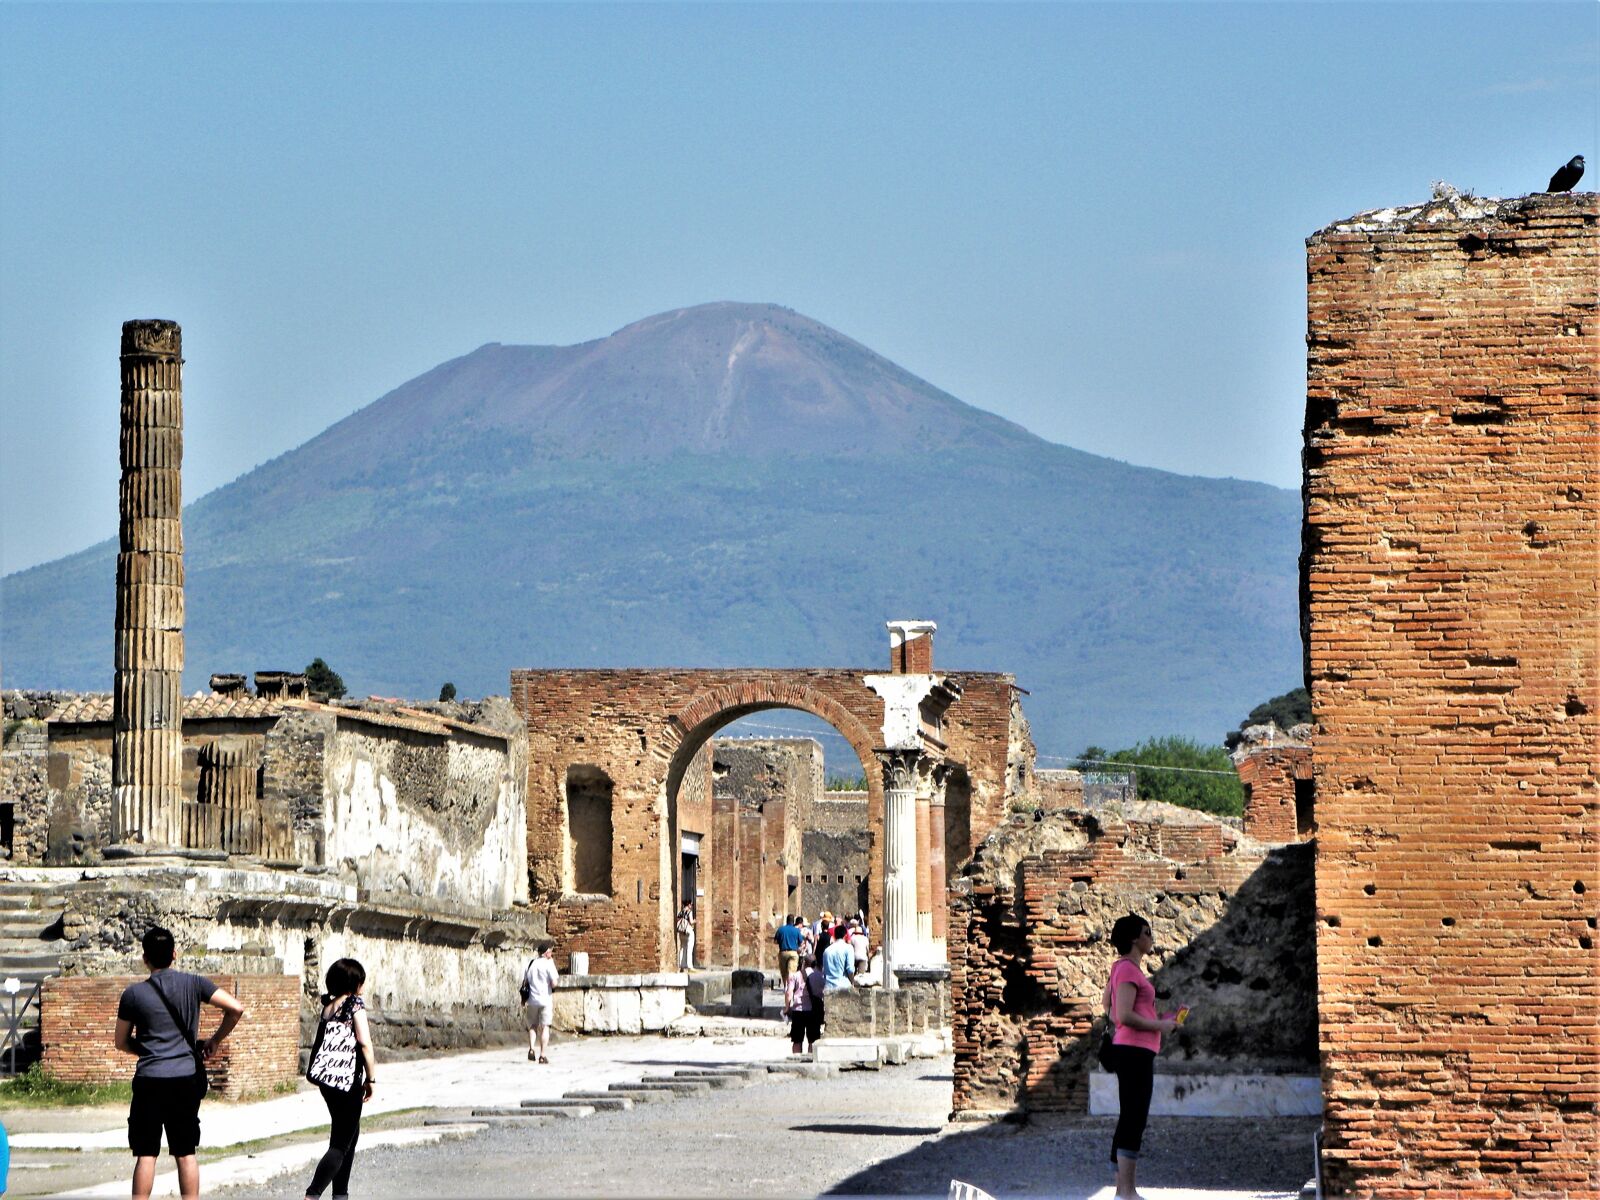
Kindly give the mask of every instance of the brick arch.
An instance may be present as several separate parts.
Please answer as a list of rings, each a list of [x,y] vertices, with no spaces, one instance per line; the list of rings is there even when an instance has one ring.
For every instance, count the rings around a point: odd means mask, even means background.
[[[871,785],[873,778],[874,751],[880,739],[859,717],[827,694],[799,682],[742,681],[714,687],[698,695],[668,720],[667,739],[676,738],[676,744],[669,747],[673,764],[668,776],[669,795],[675,792],[683,771],[700,747],[721,728],[746,715],[776,708],[792,708],[807,712],[831,724],[852,746]]]
[[[667,721],[662,742],[670,757],[663,790],[670,844],[676,844],[678,833],[677,797],[682,778],[696,754],[721,729],[739,719],[757,712],[788,708],[804,711],[829,723],[847,740],[859,759],[867,784],[867,822],[871,833],[867,868],[875,891],[881,888],[883,873],[883,849],[881,833],[884,811],[883,783],[875,752],[881,737],[875,736],[868,724],[833,697],[802,682],[742,680],[713,687],[696,696]],[[876,901],[869,906],[869,937],[875,947],[882,943],[882,904]],[[674,911],[681,901],[674,886],[672,904]],[[854,682],[865,691],[858,677]]]

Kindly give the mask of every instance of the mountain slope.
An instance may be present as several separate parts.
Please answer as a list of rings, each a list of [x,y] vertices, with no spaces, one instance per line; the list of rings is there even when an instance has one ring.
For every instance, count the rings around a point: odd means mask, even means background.
[[[834,665],[883,661],[887,616],[938,619],[940,667],[1016,671],[1042,752],[1058,754],[1168,731],[1216,739],[1253,705],[1298,681],[1295,575],[1299,512],[1295,495],[1266,485],[1170,475],[1061,448],[948,396],[825,326],[773,306],[717,304],[657,316],[574,348],[487,346],[414,379],[303,445],[193,504],[186,512],[190,690],[214,670],[300,665],[321,654],[358,690],[428,696],[447,678],[468,694],[504,690],[511,667],[547,665]],[[110,679],[113,543],[5,579],[6,684],[106,687]]]

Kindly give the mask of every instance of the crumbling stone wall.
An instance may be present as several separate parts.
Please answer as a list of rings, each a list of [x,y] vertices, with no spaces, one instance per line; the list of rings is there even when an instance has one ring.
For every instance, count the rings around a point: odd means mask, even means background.
[[[1277,843],[1292,841],[1311,836],[1314,831],[1314,792],[1313,763],[1308,726],[1297,727],[1291,734],[1284,734],[1273,726],[1253,726],[1247,729],[1232,757],[1245,792],[1242,821],[1244,831],[1259,841]]]
[[[136,969],[141,935],[153,924],[172,929],[184,962],[256,963],[250,974],[277,973],[291,980],[299,1002],[300,1034],[307,1044],[314,1031],[315,1002],[327,966],[340,957],[357,957],[368,971],[367,998],[380,1047],[461,1047],[517,1041],[523,1031],[515,995],[521,970],[546,931],[543,919],[522,907],[498,911],[424,899],[403,903],[358,899],[353,888],[325,872],[296,873],[215,865],[141,866],[99,870],[73,883],[64,902],[62,968],[66,975],[100,977]]]
[[[1308,627],[1307,682],[1316,719],[1318,957],[1326,1128],[1324,1164],[1335,1195],[1480,1197],[1599,1196],[1600,978],[1595,952],[1600,762],[1600,354],[1600,196],[1593,193],[1488,201],[1446,196],[1421,208],[1368,212],[1309,238],[1303,609]]]
[[[328,865],[357,880],[360,887],[374,894],[428,896],[466,904],[505,906],[525,896],[526,830],[522,775],[511,751],[516,734],[447,720],[429,721],[420,716],[336,709],[332,735],[325,740],[328,807],[321,820]]]
[[[47,850],[49,824],[52,808],[47,769],[48,739],[46,727],[41,719],[6,716],[3,727],[3,747],[0,751],[0,804],[10,805],[12,826],[8,857],[13,864],[42,864]]]
[[[1311,849],[1300,845],[1270,851],[1205,815],[1161,806],[1159,818],[1108,822],[1079,811],[1019,814],[989,836],[952,894],[951,999],[955,1052],[954,1105],[957,1111],[1088,1111],[1088,1075],[1097,1045],[1103,990],[1115,952],[1108,935],[1117,917],[1133,911],[1150,920],[1158,951],[1144,962],[1164,1006],[1189,1003],[1194,1013],[1157,1062],[1158,1072],[1313,1073],[1316,1068],[1316,1012]]]
[[[865,792],[829,791],[813,806],[811,817],[802,835],[801,868],[807,914],[813,916],[823,909],[842,916],[872,909],[869,836]]]

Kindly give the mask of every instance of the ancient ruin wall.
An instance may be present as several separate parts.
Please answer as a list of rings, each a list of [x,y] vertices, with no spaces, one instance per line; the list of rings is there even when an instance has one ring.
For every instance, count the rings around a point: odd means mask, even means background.
[[[882,701],[862,683],[867,671],[840,669],[642,670],[517,670],[511,676],[512,699],[526,720],[528,741],[528,840],[530,883],[537,901],[550,907],[550,930],[563,950],[584,949],[597,971],[655,971],[673,965],[671,808],[674,761],[682,771],[686,735],[709,736],[716,724],[768,708],[796,708],[818,715],[840,729],[869,770],[869,828],[873,875],[882,872],[882,775],[870,769],[882,737]],[[1031,769],[1031,749],[1012,676],[952,671],[946,677],[962,687],[962,697],[946,714],[943,736],[951,760],[961,764],[971,789],[970,820],[977,840],[1002,817],[1019,776]],[[614,781],[614,892],[600,899],[563,895],[561,865],[564,840],[562,788],[568,766],[583,763],[601,766]],[[729,937],[720,925],[719,904],[712,913],[714,937]],[[714,831],[726,816],[713,812]]]
[[[374,714],[337,712],[334,729],[326,744],[326,774],[330,803],[321,820],[327,863],[375,895],[410,895],[488,907],[503,907],[526,897],[526,818],[523,800],[524,769],[513,757],[510,737],[452,729],[430,732],[376,723]]]
[[[1419,209],[1365,214],[1309,238],[1304,583],[1309,685],[1316,717],[1318,951],[1328,1182],[1337,1195],[1486,1197],[1599,1195],[1600,965],[1596,958],[1597,746],[1600,723],[1600,196],[1578,193],[1490,203],[1447,198]]]
[[[981,845],[970,874],[953,890],[951,909],[951,1008],[955,1051],[954,1106],[957,1111],[1088,1111],[1088,1079],[1103,1017],[1102,994],[1115,953],[1108,936],[1115,919],[1131,911],[1150,920],[1158,950],[1144,962],[1163,1005],[1190,1004],[1194,1013],[1156,1062],[1160,1073],[1315,1073],[1316,1012],[1311,848],[1297,845],[1270,851],[1202,814],[1184,813],[1172,824],[1155,821],[1102,822],[1090,814],[1059,810],[1041,818],[1020,813]]]
[[[112,772],[112,836],[114,841],[173,846],[180,845],[180,800],[184,594],[181,495],[182,424],[181,331],[174,321],[146,320],[124,323],[121,348],[121,463],[119,545],[116,572]]]

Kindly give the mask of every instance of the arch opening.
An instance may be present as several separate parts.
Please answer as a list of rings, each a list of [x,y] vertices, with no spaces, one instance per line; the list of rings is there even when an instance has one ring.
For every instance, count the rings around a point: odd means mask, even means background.
[[[774,935],[779,924],[794,914],[814,920],[824,909],[839,917],[864,912],[875,943],[874,858],[880,839],[882,794],[870,735],[862,724],[818,697],[810,704],[785,697],[766,700],[737,699],[723,707],[709,706],[683,734],[667,773],[665,798],[672,854],[662,866],[670,870],[674,912],[689,904],[695,916],[696,966],[775,968],[779,963]]]

